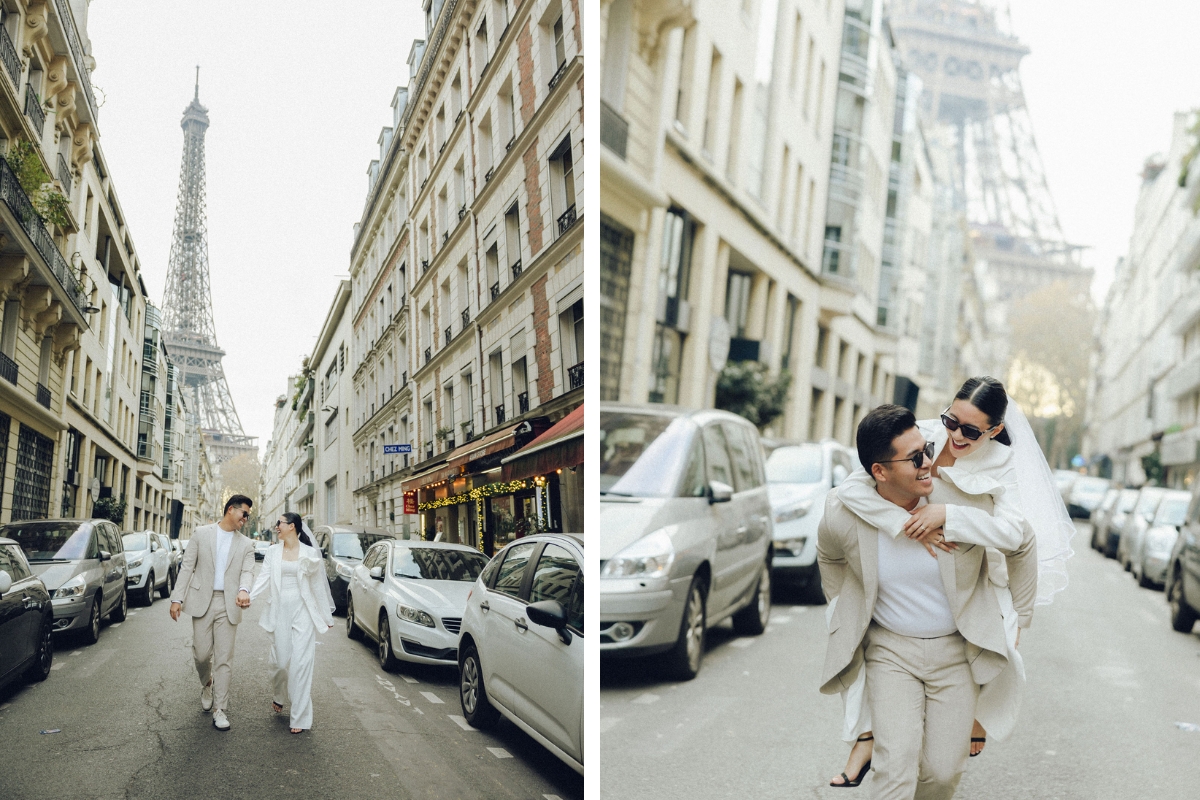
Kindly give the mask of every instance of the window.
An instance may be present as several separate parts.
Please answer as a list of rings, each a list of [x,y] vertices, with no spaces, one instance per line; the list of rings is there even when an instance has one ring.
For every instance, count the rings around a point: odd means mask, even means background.
[[[796,322],[800,312],[801,304],[800,300],[789,293],[786,300],[785,338],[781,363],[781,369],[788,370],[792,368],[792,355],[795,344],[795,336]]]
[[[487,250],[485,254],[485,278],[489,287],[489,302],[496,299],[499,294],[500,283],[499,272],[499,266],[498,243],[493,243]]]
[[[493,424],[499,424],[505,421],[504,392],[503,388],[502,355],[500,349],[489,355],[489,380],[490,392],[495,414]]]
[[[488,36],[487,21],[485,16],[481,21],[479,26],[475,34],[475,50],[474,54],[475,62],[478,67],[478,77],[482,75],[487,66],[489,61],[488,48]]]
[[[479,126],[479,159],[480,169],[485,175],[484,183],[490,180],[494,162],[494,144],[492,134],[491,115],[489,111],[483,118]]]
[[[497,131],[499,135],[499,140],[505,142],[506,151],[511,147],[516,135],[514,94],[511,77],[501,87],[498,93],[498,108]]]
[[[601,269],[600,283],[601,363],[601,399],[615,401],[619,399],[620,377],[624,347],[626,318],[633,250],[633,233],[606,216],[601,214],[601,245],[600,249]]]
[[[712,53],[709,76],[709,82],[702,139],[702,146],[705,153],[710,155],[715,152],[717,123],[719,112],[719,105],[721,81],[722,59],[720,52],[714,48]]]
[[[743,99],[744,91],[742,81],[735,79],[730,117],[730,129],[726,165],[726,178],[732,183],[736,185],[739,177],[740,128],[743,115]]]
[[[463,441],[467,441],[474,436],[473,421],[474,399],[474,390],[472,374],[468,372],[461,375],[462,388],[461,393],[463,405],[463,415],[464,419],[461,425],[464,432]]]
[[[723,423],[728,450],[731,457],[737,492],[746,491],[762,485],[761,469],[758,465],[762,458],[751,449],[759,446],[757,437],[743,426],[729,423]]]
[[[731,271],[728,275],[725,310],[725,317],[733,330],[733,337],[738,338],[745,338],[749,319],[750,303],[753,284],[753,276],[743,273]]]
[[[515,281],[520,274],[521,250],[519,212],[518,205],[515,201],[505,213],[504,218],[505,241],[507,261],[512,273],[509,281]]]
[[[633,0],[613,0],[609,8],[607,22],[607,32],[604,54],[601,64],[601,100],[619,115],[623,110],[623,104],[632,40],[633,28],[632,24]]]
[[[760,12],[755,67],[754,107],[749,140],[752,146],[747,164],[746,187],[750,193],[765,202],[767,189],[765,181],[769,122],[773,89],[776,29],[778,22],[778,0],[763,0]]]
[[[724,432],[719,424],[710,424],[703,429],[703,436],[709,482],[718,481],[731,487],[735,486],[733,475],[733,470],[728,454]]]
[[[540,554],[532,579],[528,602],[533,603],[549,600],[557,601],[565,607],[580,570],[579,564],[569,551],[557,544],[547,543]]]
[[[54,441],[37,432],[27,425],[21,425],[18,437],[16,467],[14,479],[11,520],[42,519],[48,517],[51,474],[54,463]]]
[[[524,542],[509,546],[497,574],[493,590],[514,597],[519,597],[527,565],[537,544],[536,542]]]
[[[695,47],[696,33],[693,26],[683,30],[675,109],[675,118],[677,126],[685,132],[690,112],[690,108],[695,55],[694,51]]]
[[[526,413],[529,409],[527,370],[526,356],[516,357],[514,349],[514,357],[512,363],[512,388],[514,401],[512,408],[512,416]]]
[[[29,578],[32,574],[20,554],[20,549],[18,545],[0,546],[0,571],[7,573],[11,579],[13,583]]]
[[[553,212],[557,219],[557,234],[562,235],[574,224],[576,216],[575,208],[576,200],[573,170],[573,159],[570,136],[567,136],[559,145],[550,157],[549,168],[551,187],[551,196]]]

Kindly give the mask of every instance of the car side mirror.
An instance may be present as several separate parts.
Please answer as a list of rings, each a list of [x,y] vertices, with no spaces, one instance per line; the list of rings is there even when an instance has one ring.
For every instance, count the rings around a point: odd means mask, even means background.
[[[159,550],[159,546],[156,542],[152,542],[151,545],[151,552],[156,552]]]
[[[99,561],[103,562],[111,560],[112,554],[107,551],[101,550],[99,553]]]
[[[842,465],[838,464],[833,467],[832,474],[832,487],[838,487],[848,476],[848,470]]]
[[[383,581],[383,571],[382,567],[376,566],[371,568],[369,574],[372,579],[380,581]]]
[[[12,585],[12,580],[10,575],[6,572],[0,570],[0,595],[8,592]]]
[[[730,502],[732,498],[733,488],[727,484],[719,481],[711,481],[709,485],[709,500],[710,504]]]
[[[560,602],[553,600],[547,600],[527,605],[526,612],[530,621],[535,624],[554,629],[558,632],[560,640],[565,644],[569,645],[572,640],[571,634],[566,628],[567,622],[565,609]]]

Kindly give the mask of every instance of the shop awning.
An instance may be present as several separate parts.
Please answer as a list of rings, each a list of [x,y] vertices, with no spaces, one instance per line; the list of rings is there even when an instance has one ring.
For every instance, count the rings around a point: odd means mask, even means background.
[[[515,453],[501,460],[503,469],[502,478],[506,481],[517,480],[551,473],[559,469],[581,466],[584,459],[584,405],[581,404],[564,418]]]
[[[436,466],[402,481],[402,491],[411,491],[458,476],[463,466],[484,457],[516,446],[516,436],[529,432],[529,422],[521,422],[489,434],[477,440],[466,443],[445,454]]]

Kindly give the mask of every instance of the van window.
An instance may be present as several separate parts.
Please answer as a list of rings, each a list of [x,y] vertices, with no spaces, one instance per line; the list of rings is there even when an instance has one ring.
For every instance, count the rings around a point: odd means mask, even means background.
[[[733,487],[737,486],[733,477],[733,470],[727,449],[725,435],[720,425],[715,423],[707,426],[703,429],[703,435],[709,482],[718,481]]]
[[[760,485],[756,480],[756,473],[752,462],[747,433],[742,426],[725,422],[722,426],[725,431],[728,449],[732,462],[733,471],[736,483],[736,490],[740,492],[754,489]]]
[[[679,497],[706,497],[707,483],[705,475],[705,468],[704,449],[701,441],[694,440],[690,449],[679,493]]]

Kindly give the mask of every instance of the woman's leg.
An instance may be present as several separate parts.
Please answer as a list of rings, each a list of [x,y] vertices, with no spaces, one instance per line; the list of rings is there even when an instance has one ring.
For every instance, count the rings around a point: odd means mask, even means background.
[[[288,672],[288,693],[291,703],[291,718],[290,725],[292,729],[308,729],[312,727],[312,714],[311,689],[315,656],[315,628],[305,613],[297,615],[292,627],[293,647],[293,656]]]
[[[973,722],[973,728],[971,734],[970,755],[975,756],[982,752],[986,744],[986,731],[977,719]],[[979,739],[984,741],[975,741]]]
[[[847,776],[851,781],[857,780],[864,766],[873,758],[873,736],[871,731],[867,731],[857,739],[851,750],[843,773],[836,776],[830,780],[830,785],[839,785],[847,782],[843,775]]]
[[[290,631],[285,628],[281,630],[277,629],[272,635],[272,644],[270,652],[270,665],[272,669],[272,702],[281,707],[287,703],[287,665],[290,658],[291,640]]]

